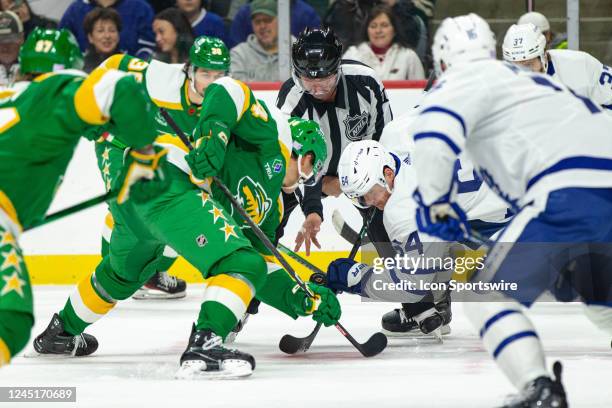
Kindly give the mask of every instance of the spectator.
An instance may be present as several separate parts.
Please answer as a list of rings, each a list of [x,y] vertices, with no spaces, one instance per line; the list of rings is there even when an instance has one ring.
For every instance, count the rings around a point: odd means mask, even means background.
[[[408,46],[414,50],[422,61],[424,61],[428,52],[428,28],[422,16],[422,12],[417,8],[412,0],[382,0],[382,2],[392,8],[392,14],[395,16],[397,24],[395,25],[398,35],[402,36]]]
[[[366,23],[365,36],[367,40],[356,46],[351,46],[344,55],[344,59],[353,59],[364,63],[374,69],[380,78],[384,80],[417,80],[425,78],[423,66],[418,56],[398,33],[398,25],[397,20],[391,8],[385,5],[379,5],[372,9]]]
[[[18,16],[14,13],[10,11],[2,11],[0,14],[0,86],[10,86],[15,80],[19,72],[19,67],[18,58],[19,50],[24,41],[23,30],[23,26]]]
[[[84,56],[84,71],[89,73],[106,59],[112,55],[121,52],[118,50],[119,42],[119,33],[122,27],[121,17],[114,9],[97,7],[91,11],[86,15],[83,23],[84,29],[90,44]]]
[[[56,28],[57,24],[55,21],[45,18],[34,13],[33,12],[27,0],[0,0],[0,3],[2,10],[11,11],[18,15],[23,25],[24,37],[27,37],[35,27],[48,28]]]
[[[357,45],[363,40],[362,33],[371,10],[378,2],[378,0],[335,0],[328,10],[323,20],[323,26],[332,28],[335,32],[336,36],[343,45],[345,49],[353,45]]]
[[[149,59],[155,46],[154,37],[151,27],[153,16],[153,11],[150,5],[143,0],[74,0],[64,14],[59,24],[60,28],[68,28],[76,37],[80,47],[83,52],[88,48],[87,36],[83,28],[83,22],[85,15],[96,7],[111,7],[117,11],[121,18],[122,26],[120,37],[119,48],[132,55],[145,59]]]
[[[278,35],[277,0],[254,0],[251,4],[251,20],[254,33],[249,35],[246,41],[239,44],[231,50],[231,58],[230,75],[234,78],[244,81],[279,81],[278,54]]]
[[[302,0],[291,0],[291,8],[290,12],[291,24],[291,29],[292,35],[297,36],[307,27],[314,28],[318,28],[321,24],[321,20],[314,9]],[[237,12],[232,23],[230,33],[230,38],[231,46],[238,44],[247,40],[248,35],[254,32],[251,22],[251,4],[245,4]],[[277,1],[275,1],[275,7],[277,7]]]
[[[193,32],[188,20],[178,8],[171,7],[157,14],[153,21],[153,29],[157,46],[157,50],[153,58],[168,63],[186,63],[189,59],[189,51],[194,39]]]
[[[190,23],[195,37],[203,36],[207,36],[219,38],[227,44],[227,37],[225,24],[222,18],[218,15],[205,9],[202,5],[202,0],[176,0],[176,5],[183,13],[186,16]]]

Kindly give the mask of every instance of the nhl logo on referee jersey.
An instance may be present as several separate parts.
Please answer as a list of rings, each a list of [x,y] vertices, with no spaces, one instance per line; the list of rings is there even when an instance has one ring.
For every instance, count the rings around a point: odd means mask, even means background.
[[[357,141],[362,139],[362,135],[367,128],[369,123],[370,116],[368,112],[364,111],[360,114],[351,116],[349,115],[344,119],[345,131],[347,139],[351,141]]]
[[[197,242],[198,247],[204,247],[207,243],[208,242],[207,239],[204,234],[200,234],[196,239],[196,244]]]

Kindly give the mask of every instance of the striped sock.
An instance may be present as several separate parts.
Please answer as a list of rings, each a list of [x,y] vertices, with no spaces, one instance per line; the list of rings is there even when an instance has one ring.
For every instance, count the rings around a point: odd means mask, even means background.
[[[485,347],[501,369],[516,388],[520,390],[524,388],[527,383],[541,376],[551,376],[546,369],[544,354],[540,340],[531,321],[523,312],[519,303],[508,300],[504,302],[486,302],[464,303],[464,309],[479,333]]]
[[[255,293],[253,286],[248,280],[241,275],[237,274],[220,274],[209,278],[205,282],[205,286],[204,298],[196,327],[198,330],[209,329],[224,339],[235,326],[239,319],[241,319]]]
[[[94,273],[93,273],[81,281],[70,296],[63,310],[59,314],[64,322],[65,331],[73,335],[77,335],[83,332],[90,324],[94,323],[101,318],[107,313],[116,305],[116,301],[110,297],[97,281]]]

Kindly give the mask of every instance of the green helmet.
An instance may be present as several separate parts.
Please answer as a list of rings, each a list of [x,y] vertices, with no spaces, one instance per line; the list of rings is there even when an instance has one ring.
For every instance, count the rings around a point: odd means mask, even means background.
[[[229,51],[223,41],[215,37],[201,36],[196,38],[190,50],[189,60],[193,66],[210,70],[229,71],[230,65],[230,56]]]
[[[292,150],[298,157],[303,156],[310,152],[314,153],[313,174],[304,176],[301,172],[301,161],[298,159],[298,169],[300,176],[308,180],[303,180],[304,184],[309,185],[316,184],[321,175],[321,172],[327,158],[327,149],[325,137],[318,124],[313,121],[295,117],[291,117],[289,121],[293,142],[293,146]]]
[[[22,74],[35,73],[41,74],[63,69],[81,69],[83,66],[83,58],[78,44],[72,33],[66,29],[55,30],[37,27],[29,35],[20,49],[19,56],[20,70]]]

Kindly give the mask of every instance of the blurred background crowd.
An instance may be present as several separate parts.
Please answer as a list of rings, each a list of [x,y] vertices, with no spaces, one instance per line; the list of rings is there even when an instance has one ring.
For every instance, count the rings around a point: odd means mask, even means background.
[[[0,85],[10,83],[17,67],[18,50],[25,37],[37,26],[67,28],[74,34],[85,56],[85,70],[90,71],[111,54],[126,53],[148,60],[153,58],[172,63],[185,63],[194,38],[203,35],[218,37],[231,49],[231,76],[244,81],[279,81],[277,0],[0,0]],[[448,16],[474,11],[486,17],[501,41],[503,34],[526,10],[525,0],[498,1],[488,0],[290,0],[290,8],[292,40],[306,27],[332,27],[343,45],[344,58],[360,61],[374,68],[382,80],[416,80],[425,79],[432,65],[429,51],[432,34],[440,20]],[[612,59],[612,1],[581,1],[581,48],[608,64]],[[537,7],[548,15],[533,20],[547,36],[550,48],[568,47],[565,35],[566,0],[537,0]]]

